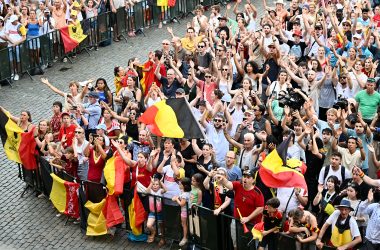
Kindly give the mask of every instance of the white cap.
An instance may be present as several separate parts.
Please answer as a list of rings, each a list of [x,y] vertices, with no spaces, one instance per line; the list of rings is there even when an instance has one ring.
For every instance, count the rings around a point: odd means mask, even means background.
[[[18,16],[16,15],[11,15],[10,19],[9,20],[11,23],[17,20],[18,20]]]
[[[353,37],[353,38],[362,39],[362,36],[359,34],[355,34]]]

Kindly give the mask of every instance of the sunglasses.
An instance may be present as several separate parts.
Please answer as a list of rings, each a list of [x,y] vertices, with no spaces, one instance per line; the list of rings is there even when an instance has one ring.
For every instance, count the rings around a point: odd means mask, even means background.
[[[324,28],[320,27],[316,27],[315,30],[322,30]]]
[[[343,79],[344,79],[348,78],[345,76],[340,77]]]
[[[132,112],[131,111],[130,115],[136,115],[136,113]]]
[[[211,76],[210,75],[206,75],[205,78],[211,78]]]
[[[206,46],[198,46],[198,48],[204,48]]]
[[[162,45],[171,45],[168,43],[162,43]]]
[[[348,27],[352,25],[348,24],[343,24],[343,26],[344,26]]]
[[[223,52],[225,50],[221,49],[217,49],[217,52]]]
[[[214,119],[214,122],[223,122],[223,120],[219,119]]]
[[[82,132],[80,131],[75,131],[75,134],[82,134]]]
[[[120,144],[124,144],[124,142],[125,141],[121,140],[116,141]]]

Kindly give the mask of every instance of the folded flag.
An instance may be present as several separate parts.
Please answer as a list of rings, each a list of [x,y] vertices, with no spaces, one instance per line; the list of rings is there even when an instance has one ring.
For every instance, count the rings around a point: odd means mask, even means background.
[[[94,203],[90,201],[86,202],[85,206],[89,211],[90,212],[87,219],[87,226],[86,235],[89,236],[96,236],[108,234],[107,233],[106,219],[102,211],[105,205],[106,201],[105,197],[103,200],[98,203]]]
[[[156,103],[147,109],[139,119],[139,121],[147,125],[150,129],[152,133],[158,136],[164,137],[175,138],[204,138],[204,135],[201,129],[200,125],[196,120],[185,98],[174,98],[160,101]]]
[[[28,132],[24,132],[16,123],[12,121],[9,114],[4,112],[0,109],[0,134],[5,153],[8,159],[24,165],[25,169],[30,170],[35,170],[37,167],[35,156],[36,143],[34,137],[34,129]]]
[[[80,23],[79,22],[75,25],[71,24],[60,29],[60,32],[64,46],[65,53],[67,53],[71,51],[79,45],[79,44],[88,36],[83,34],[83,31]]]
[[[262,232],[264,231],[264,222],[259,222],[261,223],[258,223],[253,227],[251,231],[253,238],[253,239],[257,240],[256,239],[260,241],[261,243],[263,236]]]
[[[130,224],[130,226],[132,230],[133,235],[138,236],[142,234],[142,226],[146,218],[146,212],[141,201],[139,196],[137,192],[137,186],[135,186],[134,194],[133,199],[128,209]]]
[[[59,212],[74,218],[79,218],[79,203],[77,191],[80,185],[77,183],[65,181],[53,173],[51,175],[53,182],[50,194],[50,199],[55,207]]]
[[[303,189],[307,190],[306,182],[303,175],[306,171],[306,165],[301,161],[297,159],[286,159],[288,146],[294,135],[290,134],[286,140],[281,143],[278,147],[268,154],[262,163],[259,170],[260,176],[263,182],[266,186],[274,188],[287,187],[303,188]]]

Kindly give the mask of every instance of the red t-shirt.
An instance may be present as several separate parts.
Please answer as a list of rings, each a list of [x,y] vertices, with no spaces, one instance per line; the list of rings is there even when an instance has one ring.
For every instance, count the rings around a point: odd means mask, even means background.
[[[140,167],[139,166],[137,179],[143,186],[148,187],[151,181],[151,179],[152,173],[147,170],[145,166],[144,167]],[[135,186],[136,180],[136,171],[137,163],[136,165],[132,167],[132,186]]]
[[[65,148],[71,146],[72,146],[72,142],[75,135],[75,133],[76,125],[72,124],[67,127],[66,127],[63,125],[61,126],[60,131],[58,137],[59,140],[61,140],[64,134],[65,136],[66,134],[66,143],[65,143],[62,145],[64,149]]]
[[[65,169],[66,173],[74,177],[74,178],[78,178],[78,173],[77,175],[78,169],[78,163],[79,165],[77,158],[75,158],[72,160],[71,161],[66,158],[65,155],[62,155],[61,160],[64,160],[66,162]]]
[[[377,27],[380,27],[380,15],[375,15],[373,16],[373,20],[377,25]]]
[[[102,175],[103,170],[106,162],[101,156],[100,154],[98,158],[96,158],[95,153],[93,148],[90,148],[89,153],[89,161],[88,176],[88,180],[94,182],[100,183]]]
[[[254,187],[254,189],[248,191],[243,188],[242,184],[238,181],[234,181],[233,183],[232,181],[233,187],[233,189],[235,193],[235,197],[234,202],[235,202],[234,209],[234,217],[240,219],[239,212],[238,214],[237,209],[238,207],[242,216],[243,217],[248,217],[256,208],[260,207],[264,207],[264,198],[260,190],[256,187]],[[254,224],[261,222],[262,218],[262,214],[259,214],[259,215],[252,219],[250,222]]]

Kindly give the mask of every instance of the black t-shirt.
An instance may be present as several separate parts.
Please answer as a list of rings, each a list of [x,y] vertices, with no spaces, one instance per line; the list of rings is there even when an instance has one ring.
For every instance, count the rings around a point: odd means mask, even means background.
[[[326,155],[322,154],[322,158],[320,159],[311,152],[312,151],[306,150],[305,152],[307,169],[304,175],[306,180],[309,181],[318,181],[319,174],[323,166],[325,156]]]
[[[196,165],[192,163],[185,162],[185,166],[184,167],[185,171],[185,175],[186,177],[190,177],[195,173],[196,169]],[[195,154],[194,150],[193,149],[191,144],[189,144],[189,146],[185,148],[186,149],[180,151],[184,159],[192,159],[192,158]]]

